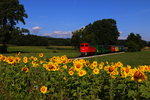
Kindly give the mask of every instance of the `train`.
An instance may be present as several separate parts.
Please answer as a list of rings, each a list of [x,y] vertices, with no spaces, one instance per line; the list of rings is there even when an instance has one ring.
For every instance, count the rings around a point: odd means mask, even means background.
[[[119,46],[117,45],[91,45],[88,43],[80,43],[80,52],[81,56],[86,56],[95,55],[108,53],[121,52],[125,51],[125,47],[120,45]]]

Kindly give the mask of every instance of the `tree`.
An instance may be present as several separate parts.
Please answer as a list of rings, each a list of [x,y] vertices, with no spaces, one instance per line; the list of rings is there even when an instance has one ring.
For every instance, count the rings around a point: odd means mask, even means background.
[[[7,51],[7,45],[13,34],[17,34],[25,32],[30,32],[26,29],[22,29],[16,26],[16,24],[19,22],[23,22],[21,23],[25,24],[24,18],[27,18],[27,14],[25,12],[24,6],[18,2],[20,1],[18,0],[0,0],[0,41],[1,39],[3,46],[2,44],[1,51],[4,53],[8,52]]]
[[[143,38],[139,35],[141,34],[138,34],[130,33],[127,38],[127,41],[126,46],[128,47],[128,51],[132,51],[132,52],[136,51],[140,51],[145,45],[145,41],[141,39]]]
[[[116,44],[117,40],[119,36],[119,33],[117,28],[116,21],[112,19],[102,19],[104,20],[100,20],[93,23],[93,28],[95,35],[96,43],[101,44],[108,44],[106,45],[111,44]]]
[[[74,32],[73,31],[73,35],[71,39],[71,44],[76,47],[79,47],[79,45],[81,41],[82,33],[82,29],[81,29],[79,30],[78,30]]]
[[[148,44],[148,47],[150,47],[150,42],[146,43]]]
[[[73,46],[75,42],[76,46],[78,42],[87,42],[91,44],[99,44],[103,45],[116,44],[117,40],[118,40],[119,34],[116,23],[117,22],[113,19],[105,19],[101,20],[98,20],[91,24],[91,23],[86,26],[85,27],[73,32],[72,35],[73,33],[72,39],[71,39],[72,41]]]
[[[136,43],[133,41],[128,41],[126,44],[128,48],[127,52],[128,51],[131,52],[140,51],[140,46]]]

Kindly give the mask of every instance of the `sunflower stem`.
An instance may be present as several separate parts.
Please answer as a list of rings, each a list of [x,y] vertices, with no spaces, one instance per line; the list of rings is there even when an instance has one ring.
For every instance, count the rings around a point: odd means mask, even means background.
[[[109,92],[110,96],[110,100],[114,100],[113,95],[113,84],[111,76],[110,79],[110,94]]]
[[[139,82],[138,81],[136,82],[137,86],[137,93],[136,100],[139,100]]]

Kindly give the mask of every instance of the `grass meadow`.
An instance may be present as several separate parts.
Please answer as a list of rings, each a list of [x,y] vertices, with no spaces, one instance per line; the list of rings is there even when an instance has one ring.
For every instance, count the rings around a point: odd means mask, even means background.
[[[74,48],[75,47],[69,46],[11,46],[7,48],[9,53],[5,55],[16,55],[17,52],[21,52],[23,56],[28,56],[26,57],[33,56],[38,56],[39,53],[43,53],[46,58],[50,58],[54,56],[61,56],[66,55],[68,57],[78,57],[80,54],[79,50]],[[87,59],[91,61],[91,62],[95,60],[99,62],[103,61],[104,62],[108,61],[109,62],[115,62],[120,61],[125,65],[137,66],[140,65],[149,65],[150,63],[150,48],[146,48],[148,49],[144,49],[140,52],[126,52],[122,54],[112,55],[105,56],[93,58],[91,58]]]

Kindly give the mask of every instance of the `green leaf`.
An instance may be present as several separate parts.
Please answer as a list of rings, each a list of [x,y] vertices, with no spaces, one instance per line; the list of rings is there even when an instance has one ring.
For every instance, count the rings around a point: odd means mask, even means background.
[[[73,96],[77,96],[77,93],[75,92],[74,91]]]
[[[135,98],[136,96],[136,92],[132,90],[129,90],[128,93],[128,97],[130,97]]]
[[[107,89],[111,88],[110,87],[106,85],[104,86],[104,90]]]
[[[55,88],[50,88],[49,90],[50,92],[54,92]]]
[[[121,89],[125,88],[126,85],[124,84],[117,84],[119,85],[115,88],[117,89]]]

